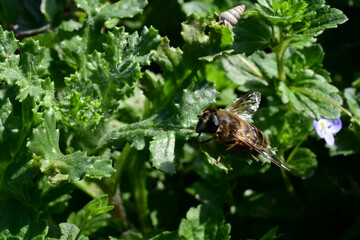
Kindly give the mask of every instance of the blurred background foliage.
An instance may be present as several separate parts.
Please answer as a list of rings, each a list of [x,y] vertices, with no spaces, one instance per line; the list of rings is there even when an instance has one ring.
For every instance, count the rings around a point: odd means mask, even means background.
[[[239,161],[233,156],[225,156],[225,160],[231,165],[232,171],[226,172],[209,164],[205,155],[201,153],[203,146],[196,146],[183,138],[181,144],[175,144],[176,166],[176,173],[170,175],[152,167],[147,160],[151,153],[146,147],[139,151],[129,144],[116,144],[112,152],[108,152],[112,159],[124,163],[117,179],[94,182],[104,190],[109,185],[107,181],[120,181],[121,199],[112,199],[111,205],[120,200],[127,216],[120,215],[124,210],[103,216],[94,227],[98,231],[92,231],[90,225],[85,231],[93,240],[106,236],[118,236],[123,234],[120,239],[146,239],[163,231],[175,231],[189,223],[181,219],[192,219],[185,214],[193,207],[203,204],[215,207],[216,218],[223,215],[225,223],[231,224],[231,239],[275,239],[277,235],[281,239],[360,239],[360,176],[358,172],[360,168],[359,145],[352,132],[350,119],[346,116],[342,118],[343,128],[335,137],[337,146],[330,148],[317,137],[314,130],[309,130],[311,137],[307,137],[301,146],[312,151],[316,155],[317,165],[304,179],[284,173],[273,166],[254,164],[248,165],[246,161]],[[14,31],[16,39],[23,40],[31,37],[40,41],[41,45],[51,48],[52,64],[49,69],[56,88],[61,90],[65,85],[64,78],[73,73],[73,69],[63,61],[56,61],[60,58],[56,53],[58,38],[67,39],[66,31],[56,30],[64,21],[75,20],[82,23],[87,15],[78,8],[74,2],[69,0],[54,0],[55,4],[46,5],[51,1],[31,0],[1,0],[0,5],[0,22],[4,29]],[[327,30],[317,38],[324,51],[323,68],[329,72],[334,86],[340,89],[342,97],[349,87],[360,88],[360,33],[357,26],[360,21],[360,2],[355,0],[328,0],[326,4],[339,9],[350,19],[335,29]],[[193,12],[202,17],[209,23],[214,15],[240,4],[253,5],[251,1],[221,0],[187,1],[181,0],[150,0],[143,13],[131,18],[116,19],[106,23],[110,30],[115,25],[124,26],[128,33],[141,32],[144,26],[152,26],[159,31],[159,35],[168,37],[172,47],[180,47],[184,45],[184,40],[181,35],[181,24]],[[93,182],[49,184],[43,176],[36,177],[30,189],[34,196],[31,201],[42,217],[53,223],[69,222],[75,224],[81,214],[77,212],[94,197],[100,195],[96,191],[98,187],[91,188]],[[210,81],[214,81],[219,94],[217,98],[217,105],[223,107],[246,90],[230,80],[225,82],[226,76],[223,70],[216,71],[216,67],[221,65],[219,58],[212,67],[205,67],[204,73]],[[149,103],[138,88],[132,97],[121,103],[117,117],[124,123],[134,123],[151,115]],[[257,117],[259,128],[268,131],[273,131],[267,126],[273,121],[283,121],[279,115],[277,119],[267,119],[269,111],[260,108]],[[159,65],[152,63],[144,68],[156,74],[161,72]],[[292,121],[289,128],[299,132],[304,129],[300,122]],[[68,152],[72,151],[63,137],[59,140],[61,149]],[[276,139],[273,132],[270,139],[274,146],[281,145],[283,140]],[[78,24],[61,25],[61,28],[79,28]],[[344,106],[351,109],[353,114],[356,106],[350,107],[347,102]],[[76,150],[81,147],[81,143],[77,146],[73,146]],[[228,225],[222,225],[226,232]],[[65,136],[67,130],[61,130]],[[111,216],[120,216],[123,220]],[[291,126],[295,122],[299,126]],[[235,91],[228,90],[237,87]]]

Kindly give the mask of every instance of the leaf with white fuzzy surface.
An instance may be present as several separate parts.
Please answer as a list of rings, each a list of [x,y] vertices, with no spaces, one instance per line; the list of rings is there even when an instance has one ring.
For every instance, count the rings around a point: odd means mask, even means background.
[[[85,177],[85,176],[99,178],[108,177],[115,171],[111,166],[111,161],[104,162],[105,166],[101,169],[97,169],[97,172],[94,172],[95,165],[102,161],[99,157],[88,157],[85,152],[78,151],[67,155],[62,154],[59,147],[59,131],[56,127],[56,119],[53,110],[44,112],[43,123],[33,130],[33,135],[27,143],[28,148],[33,154],[34,165],[40,166],[41,171],[50,176],[51,181],[55,182],[64,180],[73,181],[77,181]],[[92,171],[93,174],[88,174]]]

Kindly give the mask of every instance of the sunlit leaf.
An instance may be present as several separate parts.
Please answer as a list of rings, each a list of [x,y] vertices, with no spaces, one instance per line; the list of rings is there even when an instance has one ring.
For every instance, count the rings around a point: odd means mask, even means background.
[[[60,230],[60,234],[61,238],[59,239],[77,240],[75,239],[83,240],[87,240],[89,239],[85,236],[81,235],[78,237],[80,230],[76,225],[69,223],[61,223],[60,225],[59,223]]]
[[[299,111],[303,111],[303,113],[314,119],[318,119],[322,117],[326,119],[339,119],[341,110],[335,106],[340,106],[342,103],[342,98],[338,95],[339,90],[334,86],[328,83],[322,76],[315,74],[311,71],[306,71],[296,76],[296,80],[288,85],[282,82],[280,84],[279,89],[282,93],[282,99],[284,103],[290,103],[293,107]]]
[[[175,157],[174,148],[175,150],[175,133],[171,131],[167,131],[169,132],[163,132],[155,135],[150,143],[149,149],[150,151],[150,161],[152,162],[153,166],[163,171],[173,174],[175,173],[175,167],[173,162]]]
[[[64,180],[77,181],[85,177],[85,176],[99,178],[110,176],[115,170],[111,167],[111,161],[101,163],[105,165],[100,168],[96,169],[96,171],[92,170],[101,160],[97,157],[87,157],[86,153],[78,151],[71,154],[65,155],[59,150],[59,132],[56,128],[56,123],[54,113],[50,110],[44,114],[44,122],[38,127],[33,130],[33,136],[27,143],[29,150],[33,152],[34,164],[39,166],[42,171],[49,175],[54,182]],[[93,172],[93,176],[89,174]]]
[[[200,239],[198,240],[207,239],[230,239],[230,225],[225,223],[223,213],[218,209],[212,206],[208,205],[200,205],[196,208],[192,208],[188,211],[186,215],[186,219],[182,219],[179,228],[179,235],[187,239]]]
[[[262,52],[257,52],[252,55],[248,57],[242,55],[238,55],[221,58],[223,68],[226,70],[226,75],[229,80],[238,86],[242,89],[249,90],[254,90],[260,88],[266,89],[269,83],[268,82],[273,78],[277,77],[277,70],[275,58],[275,54],[266,54]]]

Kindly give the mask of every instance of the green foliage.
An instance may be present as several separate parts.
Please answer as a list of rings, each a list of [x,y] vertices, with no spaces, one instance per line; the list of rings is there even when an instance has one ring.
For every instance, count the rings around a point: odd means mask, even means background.
[[[186,219],[182,219],[179,228],[179,235],[184,237],[186,239],[230,239],[229,233],[230,233],[230,224],[224,224],[224,217],[222,216],[222,212],[215,208],[207,205],[201,205],[197,208],[192,208],[187,212]]]
[[[44,113],[44,122],[34,129],[33,130],[33,134],[29,142],[28,140],[27,146],[33,154],[34,164],[39,166],[41,171],[46,173],[50,176],[50,180],[55,182],[62,180],[77,181],[87,175],[87,177],[94,177],[99,178],[108,177],[115,171],[111,166],[111,161],[107,160],[101,160],[97,157],[87,157],[85,153],[78,151],[74,153],[66,155],[62,154],[59,148],[59,135],[56,127],[55,116],[51,110]]]
[[[239,4],[236,0],[173,1],[157,0],[84,1],[43,0],[34,2],[5,0],[0,3],[0,191],[0,239],[150,239],[154,240],[177,239],[276,239],[283,236],[289,239],[334,238],[335,234],[327,230],[336,227],[336,239],[354,239],[360,236],[356,227],[360,214],[357,205],[359,193],[357,174],[360,133],[360,81],[348,82],[360,73],[359,67],[354,67],[351,77],[327,67],[328,48],[321,46],[331,42],[339,44],[339,39],[327,37],[327,31],[349,20],[340,10],[326,5],[324,0],[272,0],[244,1],[247,10],[232,30],[214,19],[219,14]],[[212,136],[195,133],[198,116],[206,107],[223,108],[248,91],[259,91],[262,95],[261,103],[251,122],[265,134],[276,153],[292,170],[288,173],[267,163],[261,166],[245,151],[225,151],[226,145],[212,141],[205,143]],[[325,142],[315,135],[313,119],[342,119],[343,128],[335,137],[335,145],[324,147]],[[328,229],[313,230],[318,221],[329,225]],[[338,216],[348,217],[340,225]],[[332,207],[339,202],[343,205],[337,210]],[[299,222],[304,223],[300,232],[296,227]],[[220,153],[223,161],[214,164]],[[347,207],[352,200],[354,205],[350,212]],[[329,55],[337,60],[341,53]],[[343,43],[346,47],[358,45]],[[344,5],[352,6],[349,0]]]

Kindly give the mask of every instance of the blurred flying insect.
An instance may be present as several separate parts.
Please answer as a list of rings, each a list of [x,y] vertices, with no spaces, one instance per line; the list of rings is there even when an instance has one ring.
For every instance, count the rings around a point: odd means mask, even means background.
[[[213,139],[227,146],[226,151],[233,149],[239,149],[244,150],[250,154],[255,161],[261,162],[257,157],[252,154],[254,150],[279,167],[284,169],[290,171],[289,167],[285,164],[281,158],[277,156],[275,152],[271,148],[268,141],[263,132],[258,129],[247,121],[251,120],[252,116],[258,109],[261,99],[261,94],[258,92],[249,92],[224,110],[220,110],[212,108],[208,108],[202,111],[202,112],[198,117],[199,120],[196,127],[196,132],[199,134],[196,139],[200,137],[201,133],[206,133],[213,134],[213,137],[202,142],[203,143],[213,140]],[[216,164],[220,162],[222,155],[221,153],[217,159]]]
[[[221,25],[229,26],[231,30],[235,25],[236,25],[243,14],[245,10],[245,5],[240,5],[221,13],[219,16],[219,20],[222,21]]]

